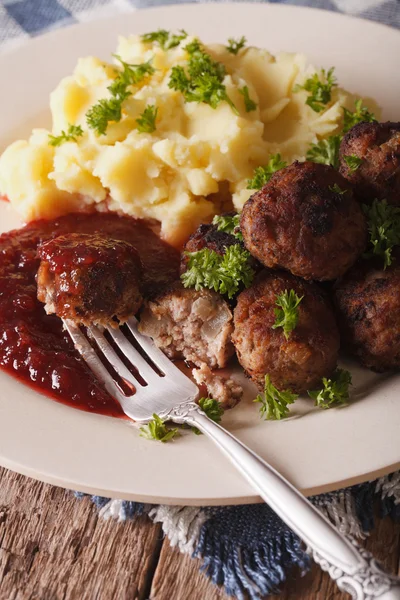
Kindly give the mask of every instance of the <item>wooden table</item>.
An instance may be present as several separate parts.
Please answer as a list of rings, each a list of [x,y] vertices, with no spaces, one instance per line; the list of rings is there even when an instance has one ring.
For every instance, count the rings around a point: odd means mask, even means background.
[[[225,600],[228,596],[211,584],[198,568],[198,562],[180,554],[163,537],[160,525],[155,525],[145,516],[123,524],[99,519],[95,508],[88,498],[79,500],[70,492],[23,477],[0,468],[0,600],[149,600]],[[279,600],[336,600],[349,597],[338,592],[327,576],[315,568],[302,579],[297,573],[292,574]],[[366,541],[366,545],[393,573],[399,570],[400,524],[395,525],[388,519],[378,520],[376,530]]]

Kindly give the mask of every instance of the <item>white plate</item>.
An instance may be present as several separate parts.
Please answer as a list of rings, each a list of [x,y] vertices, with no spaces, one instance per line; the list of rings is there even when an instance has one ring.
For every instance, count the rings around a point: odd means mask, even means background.
[[[323,11],[284,6],[253,4],[204,4],[152,9],[54,32],[31,42],[21,49],[0,57],[0,80],[4,82],[1,98],[0,148],[20,136],[28,136],[31,127],[48,125],[48,96],[61,77],[70,72],[79,56],[93,53],[106,59],[115,48],[118,34],[151,31],[161,27],[168,29],[184,28],[208,41],[222,41],[245,34],[250,43],[275,51],[304,51],[314,64],[326,67],[335,66],[340,83],[358,94],[374,96],[383,107],[385,119],[399,120],[400,80],[398,70],[400,51],[400,33],[383,26]],[[78,411],[52,401],[0,372],[0,464],[19,472],[60,486],[107,496],[144,501],[183,504],[223,504],[252,502],[260,500],[205,437],[188,433],[174,443],[164,445],[142,439],[135,428],[117,420]],[[349,407],[327,411],[315,410],[309,401],[299,400],[294,407],[295,417],[282,422],[262,422],[250,399],[224,417],[224,424],[242,440],[268,460],[305,493],[316,493],[368,479],[400,467],[400,380],[398,376],[380,380],[370,372],[355,369],[355,398]],[[3,203],[0,207],[2,231],[16,226],[18,222],[10,207]]]

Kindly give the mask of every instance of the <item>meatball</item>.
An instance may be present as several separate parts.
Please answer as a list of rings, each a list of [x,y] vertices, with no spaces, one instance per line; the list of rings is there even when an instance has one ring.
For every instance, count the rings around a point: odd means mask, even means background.
[[[233,316],[231,310],[225,300],[218,294],[211,290],[205,289],[197,291],[191,288],[185,289],[179,281],[158,296],[145,304],[140,316],[139,330],[145,335],[152,337],[157,346],[162,349],[169,358],[175,359],[184,358],[200,368],[204,363],[211,368],[224,368],[234,352],[231,336],[233,329]]]
[[[376,259],[365,261],[361,261],[351,269],[341,281],[337,282],[335,297],[339,325],[344,345],[358,357],[363,365],[379,372],[400,368],[400,249],[394,253],[396,260],[386,270],[382,270],[382,261]]]
[[[69,234],[60,236],[43,243],[38,248],[38,255],[41,260],[37,276],[37,295],[39,300],[45,304],[45,309],[48,314],[55,313],[60,317],[88,325],[92,323],[113,324],[114,317],[123,322],[130,316],[136,314],[142,303],[140,285],[142,269],[140,259],[134,247],[129,243],[108,238],[99,233],[93,234]]]
[[[275,268],[280,267],[307,280],[332,280],[343,274],[355,261],[365,248],[367,235],[366,222],[359,204],[355,201],[351,188],[346,180],[332,167],[311,162],[295,163],[275,173],[264,187],[253,195],[244,205],[241,218],[241,228],[245,245],[249,252],[267,267]]]
[[[196,252],[206,248],[222,256],[228,247],[239,244],[243,248],[244,246],[243,241],[237,237],[229,233],[218,230],[217,225],[211,224],[201,224],[195,232],[190,236],[183,249],[181,260],[181,273],[186,271],[189,258],[184,252]],[[254,257],[250,256],[249,261],[250,266],[256,271],[260,271],[261,265]],[[232,215],[237,213],[227,213],[227,215]]]
[[[381,200],[386,199],[389,204],[400,205],[400,123],[367,123],[363,122],[356,125],[348,131],[342,141],[340,148],[340,172],[346,179],[354,185],[355,193],[360,201],[367,203],[372,201],[376,198]],[[355,170],[350,169],[346,162],[344,157],[354,155],[362,160],[360,166]]]
[[[322,377],[330,377],[336,366],[339,347],[339,335],[333,312],[325,295],[316,284],[306,282],[289,274],[265,270],[258,275],[253,285],[239,295],[237,305],[234,312],[234,328],[233,340],[239,361],[247,373],[261,390],[264,386],[265,374],[269,375],[273,384],[279,389],[299,393],[319,386]],[[272,329],[276,319],[275,309],[277,296],[285,291],[294,290],[299,297],[303,296],[298,308],[299,312],[298,324],[286,340],[282,327]]]
[[[195,232],[190,236],[183,249],[181,261],[181,273],[186,270],[189,257],[183,253],[186,252],[196,252],[205,248],[214,251],[218,254],[223,255],[227,247],[237,244],[239,242],[238,238],[231,234],[218,230],[217,226],[212,224],[201,224]]]

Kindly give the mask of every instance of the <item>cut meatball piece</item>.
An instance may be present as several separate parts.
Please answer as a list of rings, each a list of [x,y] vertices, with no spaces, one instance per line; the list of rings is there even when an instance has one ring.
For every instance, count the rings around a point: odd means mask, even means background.
[[[230,377],[224,377],[215,373],[204,363],[199,369],[193,369],[192,373],[195,380],[198,385],[203,385],[206,387],[208,396],[211,397],[220,402],[224,409],[232,408],[238,404],[243,395],[243,387]]]
[[[259,274],[251,287],[240,294],[234,313],[234,328],[233,340],[239,361],[247,373],[260,389],[264,388],[265,374],[269,375],[273,384],[280,390],[289,390],[298,393],[318,387],[323,377],[330,377],[336,366],[340,340],[333,312],[324,293],[315,284],[306,282],[283,272],[264,271]],[[275,313],[277,296],[292,289],[299,297],[303,296],[298,308],[298,324],[286,340],[282,327],[272,329],[277,317]]]
[[[48,314],[55,313],[61,318],[70,319],[76,322],[88,325],[92,323],[101,324],[115,324],[114,317],[123,322],[138,311],[142,303],[140,287],[142,268],[138,254],[132,245],[126,242],[111,239],[97,234],[70,234],[57,237],[38,246],[38,255],[41,261],[37,276],[38,299],[45,304],[45,309]]]
[[[241,216],[241,228],[245,245],[249,252],[267,267],[276,268],[280,267],[307,280],[334,280],[348,270],[366,247],[367,231],[365,218],[348,182],[332,167],[311,162],[295,163],[275,173],[264,187],[253,195],[245,204]]]
[[[394,253],[395,259],[392,265],[383,270],[381,260],[361,261],[351,269],[341,281],[337,282],[335,295],[339,326],[345,346],[360,359],[361,363],[365,366],[379,372],[400,368],[400,249]]]
[[[176,359],[182,358],[200,367],[205,364],[212,368],[224,368],[234,352],[231,336],[233,329],[233,315],[226,301],[214,291],[185,289],[178,281],[176,284],[156,298],[146,303],[141,313],[139,329],[143,334],[153,338],[157,346],[161,348],[169,358]]]
[[[340,172],[348,181],[352,183],[357,197],[361,202],[370,203],[376,198],[381,200],[386,199],[389,204],[400,206],[400,123],[373,123],[359,123],[349,130],[343,139],[340,148]],[[360,166],[354,170],[346,163],[345,157],[353,155],[362,160]]]

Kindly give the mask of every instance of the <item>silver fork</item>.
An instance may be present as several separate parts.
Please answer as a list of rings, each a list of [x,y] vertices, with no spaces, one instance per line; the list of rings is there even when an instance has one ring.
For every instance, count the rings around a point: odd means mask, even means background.
[[[315,507],[272,467],[230,433],[208,418],[195,402],[199,394],[197,386],[176,367],[155,345],[151,338],[142,335],[138,330],[138,321],[131,317],[126,324],[130,333],[127,338],[122,329],[90,327],[86,330],[92,343],[72,321],[65,320],[64,325],[80,354],[108,391],[120,404],[126,415],[137,423],[148,423],[155,412],[163,419],[196,427],[209,437],[222,451],[272,509],[304,542],[313,559],[337,584],[342,591],[350,593],[355,600],[400,600],[400,579],[384,572],[369,552],[359,546],[354,540],[341,534]],[[98,356],[98,352],[102,353],[103,358],[130,387],[133,393],[124,393]],[[110,338],[133,368],[135,376],[118,355],[110,342]],[[133,336],[135,345],[131,344],[130,336]],[[97,345],[97,353],[92,347]]]

